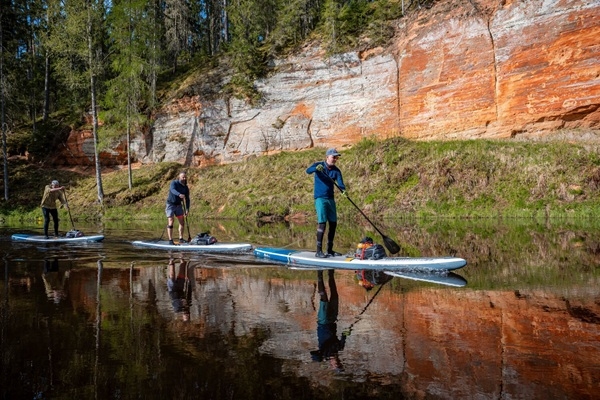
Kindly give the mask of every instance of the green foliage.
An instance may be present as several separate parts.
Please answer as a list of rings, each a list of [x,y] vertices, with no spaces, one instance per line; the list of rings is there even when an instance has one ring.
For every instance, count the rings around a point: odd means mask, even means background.
[[[318,22],[318,16],[320,12],[320,2],[312,0],[294,0],[290,1],[279,1],[276,8],[274,26],[272,30],[266,38],[264,49],[266,53],[270,57],[277,57],[288,50],[300,44],[307,38]]]
[[[123,139],[127,131],[133,136],[147,121],[144,111],[151,102],[149,84],[151,80],[149,76],[151,70],[151,63],[148,57],[146,43],[151,41],[150,19],[146,18],[146,0],[131,0],[114,2],[108,20],[110,27],[111,35],[116,51],[112,59],[111,68],[114,77],[107,82],[107,91],[104,100],[105,112],[100,116],[104,123],[99,147],[103,149],[114,141]]]
[[[256,104],[261,98],[254,81],[269,72],[269,61],[310,40],[322,41],[330,53],[384,44],[392,31],[389,22],[402,16],[402,2],[394,0],[355,0],[349,1],[327,0],[237,0],[230,2],[191,2],[184,0],[118,0],[110,2],[75,0],[33,0],[26,3],[10,2],[2,10],[4,62],[4,91],[9,132],[19,132],[10,151],[23,153],[23,149],[40,157],[44,146],[56,144],[63,134],[55,134],[47,126],[74,127],[78,124],[89,124],[91,77],[95,79],[95,99],[105,127],[99,135],[99,146],[105,146],[122,136],[129,128],[133,133],[146,123],[145,118],[164,101],[183,96],[235,96]],[[43,127],[37,127],[48,96],[48,113],[62,116]],[[46,58],[49,84],[45,93]]]
[[[389,22],[403,16],[402,2],[391,0],[316,1],[312,0],[235,0],[224,11],[222,3],[207,2],[199,4],[176,0],[166,2],[135,0],[115,0],[107,10],[102,2],[47,0],[43,2],[31,2],[32,8],[19,9],[14,1],[2,10],[2,23],[6,29],[3,44],[6,76],[3,88],[7,96],[10,154],[30,154],[38,162],[62,144],[69,130],[85,123],[90,109],[90,76],[97,76],[104,126],[99,134],[101,147],[140,130],[162,94],[162,99],[194,95],[211,96],[234,95],[252,102],[261,99],[255,87],[255,80],[266,73],[269,59],[309,39],[321,39],[330,53],[384,43],[390,32]],[[567,214],[593,215],[600,186],[600,154],[587,148],[567,143],[535,143],[490,141],[486,140],[418,143],[396,138],[381,142],[369,137],[347,151],[341,164],[353,199],[370,213],[387,217],[402,215],[481,217],[501,215],[539,217]],[[197,173],[209,182],[206,187],[207,196],[197,203],[204,214],[234,217],[248,213],[312,214],[310,180],[302,172],[311,159],[322,159],[321,150],[298,153],[287,153],[269,158],[269,164],[259,160],[249,160],[241,166],[225,166]],[[108,195],[113,207],[125,207],[147,200],[152,208],[156,196],[162,196],[162,191],[151,185],[141,186],[130,193],[120,189]],[[40,122],[45,54],[50,54],[51,103],[56,109],[47,122]],[[168,19],[189,12],[179,33],[167,30],[173,27]],[[352,207],[342,200],[340,210],[353,213]],[[14,207],[26,207],[29,203],[18,197]],[[167,69],[176,52],[177,70]],[[277,181],[267,172],[278,164]],[[90,193],[95,185],[82,179]],[[93,51],[89,52],[88,38],[92,39]],[[411,2],[407,7],[417,7],[420,2]]]
[[[600,212],[600,167],[594,165],[598,152],[597,146],[583,146],[561,142],[533,143],[500,141],[412,142],[398,137],[379,142],[368,137],[344,152],[339,162],[350,198],[374,221],[402,218],[544,218],[569,217],[590,218]],[[194,215],[204,218],[256,218],[260,215],[276,220],[287,218],[309,220],[314,218],[312,176],[306,174],[305,169],[315,161],[323,159],[323,147],[300,152],[283,152],[276,155],[252,158],[240,163],[188,170]],[[69,186],[74,209],[90,218],[143,218],[150,215],[161,217],[169,183],[182,166],[172,163],[150,165],[134,170],[134,190],[127,189],[124,170],[103,174],[107,208],[101,217],[94,194],[95,182],[92,177],[46,169],[20,162],[10,166],[11,181],[19,182],[20,190],[16,199],[5,205],[2,212],[10,215],[37,209],[40,193],[47,181],[55,177]],[[337,195],[340,218],[353,218],[359,225],[369,226],[352,204]]]
[[[356,47],[362,42],[364,46],[375,46],[384,44],[393,36],[393,29],[389,22],[402,16],[401,2],[392,0],[380,0],[376,1],[360,0],[343,1],[337,0],[326,0],[322,9],[321,22],[318,29],[322,37],[324,46],[329,54],[344,52]]]
[[[230,88],[238,97],[245,97],[252,101],[256,100],[256,95],[253,85],[254,80],[264,74],[266,64],[265,55],[261,47],[266,38],[267,34],[275,23],[274,19],[275,5],[271,0],[236,0],[228,8],[228,14],[231,25],[231,40],[228,46],[228,54],[233,72]]]

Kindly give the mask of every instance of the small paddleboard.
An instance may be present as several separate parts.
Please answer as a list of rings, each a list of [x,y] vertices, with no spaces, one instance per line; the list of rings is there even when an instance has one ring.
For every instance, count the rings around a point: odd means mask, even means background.
[[[20,241],[40,243],[75,243],[94,242],[98,242],[104,240],[104,235],[86,235],[78,237],[51,237],[47,238],[43,235],[23,234],[13,234],[10,238],[14,241]]]
[[[290,265],[302,265],[320,267],[335,269],[349,269],[353,270],[368,269],[391,270],[426,271],[446,271],[458,269],[464,267],[467,263],[465,259],[454,257],[387,257],[376,260],[360,259],[344,256],[321,258],[315,256],[315,252],[303,251],[280,248],[256,248],[254,251],[254,256],[275,262]]]
[[[233,243],[219,242],[208,245],[203,245],[183,243],[179,244],[169,244],[168,241],[147,241],[140,240],[132,242],[133,245],[142,247],[165,250],[189,251],[208,252],[244,252],[252,250],[252,245],[247,243]]]

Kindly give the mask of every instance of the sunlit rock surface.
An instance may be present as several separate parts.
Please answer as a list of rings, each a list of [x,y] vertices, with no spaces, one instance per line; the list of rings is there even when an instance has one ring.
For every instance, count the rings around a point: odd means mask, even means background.
[[[593,0],[553,1],[540,0],[495,2],[484,0],[467,2],[455,0],[435,3],[431,9],[423,9],[397,22],[395,39],[389,47],[326,57],[320,49],[308,48],[292,57],[274,62],[272,75],[254,84],[263,98],[254,106],[240,100],[197,96],[177,98],[160,110],[150,131],[135,138],[132,144],[136,160],[147,163],[173,160],[193,167],[239,161],[249,156],[285,150],[351,145],[364,137],[380,137],[401,136],[420,140],[525,137],[551,135],[567,130],[576,137],[591,129],[600,129],[600,2]],[[124,153],[122,145],[115,153]]]

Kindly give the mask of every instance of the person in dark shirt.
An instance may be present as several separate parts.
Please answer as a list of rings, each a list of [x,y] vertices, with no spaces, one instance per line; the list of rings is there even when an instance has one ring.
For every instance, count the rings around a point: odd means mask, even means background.
[[[169,192],[166,202],[166,208],[165,210],[168,221],[167,231],[169,242],[169,244],[174,244],[172,235],[174,222],[175,216],[179,223],[179,243],[186,243],[183,238],[184,232],[185,221],[184,217],[189,213],[190,203],[189,189],[187,185],[187,176],[185,172],[180,172],[177,179],[172,181],[170,185]]]
[[[336,149],[331,148],[326,151],[326,160],[322,161],[316,162],[306,169],[306,174],[314,174],[314,195],[317,218],[316,257],[324,258],[328,257],[341,256],[342,254],[334,251],[333,246],[337,225],[337,214],[336,205],[334,197],[334,188],[336,183],[342,191],[343,196],[346,193],[341,171],[335,164],[341,155]],[[329,228],[327,236],[328,241],[326,254],[322,251],[323,239],[325,234],[327,222],[329,224]]]

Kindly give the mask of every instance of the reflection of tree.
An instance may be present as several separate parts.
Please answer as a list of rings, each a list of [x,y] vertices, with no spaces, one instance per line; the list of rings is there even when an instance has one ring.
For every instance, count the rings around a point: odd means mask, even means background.
[[[3,334],[0,382],[0,398],[48,398],[52,397],[101,398],[127,397],[131,393],[140,398],[240,398],[257,399],[275,396],[293,398],[334,398],[338,388],[318,388],[311,386],[306,377],[299,376],[289,370],[287,360],[267,354],[258,350],[272,334],[268,325],[258,324],[242,332],[234,319],[227,330],[211,329],[200,333],[198,321],[172,324],[172,316],[163,317],[158,310],[159,294],[166,294],[164,267],[145,268],[144,280],[133,268],[115,268],[105,262],[96,263],[98,268],[72,268],[69,284],[71,302],[61,302],[59,307],[47,301],[43,285],[39,279],[33,289],[39,295],[34,300],[30,293],[10,291],[11,314],[3,311],[0,328]],[[372,382],[352,385],[356,393],[380,393],[387,390]],[[14,274],[15,268],[7,265],[4,284],[6,296],[1,301],[8,306],[8,273]],[[35,309],[38,317],[32,318],[30,312],[16,312]],[[143,282],[146,290],[138,291]],[[236,302],[240,299],[232,298],[226,301]],[[71,304],[73,309],[65,312]]]
[[[95,398],[98,398],[98,373],[100,353],[100,346],[101,324],[102,320],[101,315],[101,285],[103,265],[102,260],[98,260],[97,265],[97,271],[96,294],[96,309],[95,332],[95,353],[94,374],[94,378]]]

